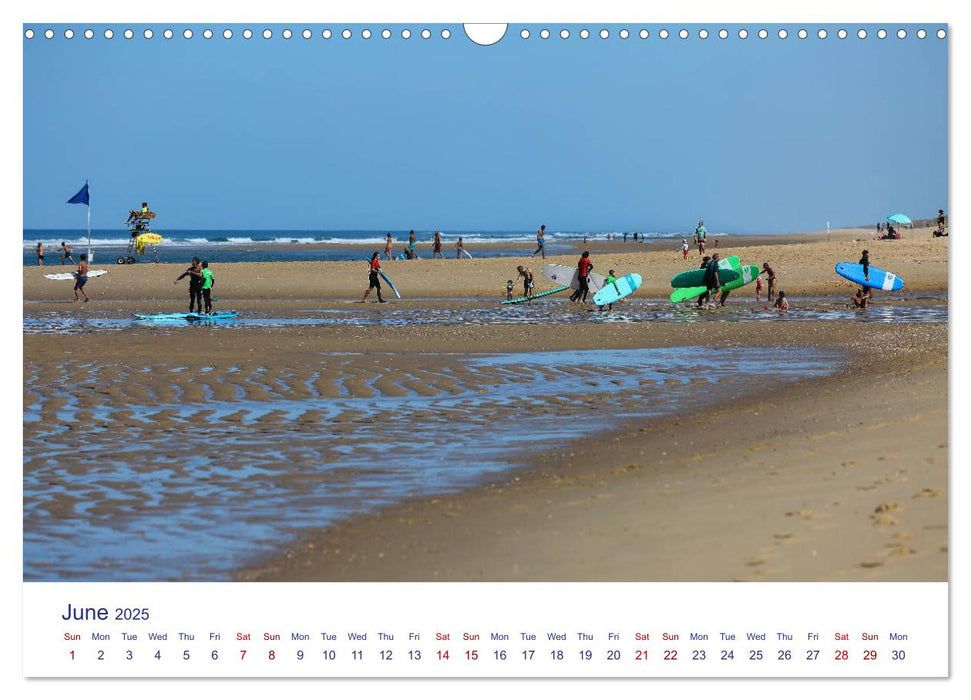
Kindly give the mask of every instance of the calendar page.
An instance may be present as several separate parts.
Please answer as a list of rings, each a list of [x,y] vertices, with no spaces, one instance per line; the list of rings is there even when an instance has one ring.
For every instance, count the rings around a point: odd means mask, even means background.
[[[405,691],[490,694],[514,681],[610,683],[627,694],[715,678],[768,692],[818,692],[798,680],[872,681],[891,694],[914,691],[913,678],[950,693],[951,664],[949,494],[950,16],[940,8],[898,14],[779,15],[759,6],[701,13],[606,7],[469,12],[391,6],[365,9],[289,6],[242,14],[203,10],[23,8],[19,21],[22,67],[22,316],[22,402],[9,441],[21,447],[22,680],[34,695],[86,688],[128,693],[213,692],[215,680],[244,695],[278,688],[317,693],[394,679]]]

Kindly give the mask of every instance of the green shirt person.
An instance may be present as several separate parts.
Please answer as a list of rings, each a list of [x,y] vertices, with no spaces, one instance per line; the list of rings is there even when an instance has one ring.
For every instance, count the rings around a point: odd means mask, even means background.
[[[211,292],[215,282],[215,276],[208,267],[208,261],[202,261],[202,293],[205,306],[205,314],[209,315],[212,311],[212,297]]]

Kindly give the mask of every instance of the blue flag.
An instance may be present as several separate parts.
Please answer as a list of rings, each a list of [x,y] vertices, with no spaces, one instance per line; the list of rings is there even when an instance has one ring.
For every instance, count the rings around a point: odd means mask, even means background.
[[[89,205],[89,197],[88,182],[71,198],[66,203]]]

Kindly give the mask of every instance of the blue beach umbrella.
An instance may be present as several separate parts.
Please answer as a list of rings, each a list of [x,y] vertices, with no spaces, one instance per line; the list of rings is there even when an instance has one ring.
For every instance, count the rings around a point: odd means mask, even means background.
[[[904,225],[912,225],[911,219],[905,215],[900,213],[899,213],[888,216],[887,219],[888,221]]]

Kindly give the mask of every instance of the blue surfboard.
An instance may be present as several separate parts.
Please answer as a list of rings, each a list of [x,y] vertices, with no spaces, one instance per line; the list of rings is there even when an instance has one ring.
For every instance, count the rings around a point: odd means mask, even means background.
[[[383,271],[379,269],[378,272],[381,277],[388,285],[392,291],[395,295],[397,299],[402,299],[400,294],[393,283]],[[365,260],[370,266],[370,259],[365,259]]]
[[[892,291],[903,289],[904,281],[894,274],[869,265],[869,280],[863,275],[863,265],[856,263],[842,262],[835,265],[835,272],[840,276],[864,287]]]
[[[636,289],[640,287],[643,281],[641,275],[633,273],[617,279],[612,283],[607,283],[594,295],[593,300],[594,304],[598,306],[602,306],[613,303],[633,293]]]

